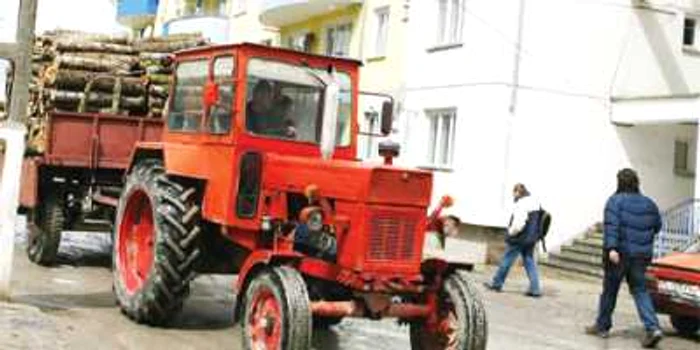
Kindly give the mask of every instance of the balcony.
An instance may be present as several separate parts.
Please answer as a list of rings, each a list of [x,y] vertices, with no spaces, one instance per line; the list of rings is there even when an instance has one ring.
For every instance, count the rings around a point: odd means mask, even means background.
[[[263,0],[262,9],[260,17],[261,22],[267,25],[277,27],[283,27],[291,24],[303,22],[311,18],[337,11],[355,4],[362,4],[364,0]]]
[[[229,36],[229,20],[227,17],[215,16],[187,16],[173,19],[167,22],[163,25],[163,35],[169,35],[183,33],[191,33],[198,32],[215,44],[221,44],[230,43]]]
[[[117,0],[117,21],[121,24],[129,27],[133,29],[141,29],[153,23],[157,13],[159,1],[157,0]]]

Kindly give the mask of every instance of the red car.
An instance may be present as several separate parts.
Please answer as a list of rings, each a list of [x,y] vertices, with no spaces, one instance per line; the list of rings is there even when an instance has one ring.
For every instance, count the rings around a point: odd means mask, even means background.
[[[647,272],[647,284],[654,302],[657,312],[670,315],[670,319],[673,326],[681,335],[690,336],[700,331],[700,252],[695,253],[683,253],[673,254],[656,260]]]

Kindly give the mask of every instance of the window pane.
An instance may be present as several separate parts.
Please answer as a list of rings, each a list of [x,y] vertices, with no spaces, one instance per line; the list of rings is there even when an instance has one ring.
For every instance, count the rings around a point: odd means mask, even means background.
[[[377,28],[375,48],[375,55],[380,56],[385,55],[388,36],[389,18],[389,8],[383,8],[378,10],[377,11]]]
[[[449,41],[452,43],[459,42],[461,39],[460,30],[461,32],[461,17],[462,11],[461,4],[461,0],[452,0],[451,14],[450,23],[450,34]]]
[[[435,144],[437,140],[438,126],[438,120],[437,116],[433,114],[428,115],[430,123],[429,133],[428,152],[428,164],[436,164],[436,149],[437,148]]]
[[[169,113],[168,122],[169,129],[175,131],[195,131],[199,130],[203,111],[202,98],[203,87],[205,83],[208,69],[206,60],[199,60],[180,63],[176,70],[176,81],[175,92],[171,109]]]
[[[696,20],[692,18],[685,18],[684,23],[683,40],[683,44],[686,45],[693,45],[694,43],[694,39],[696,27]]]
[[[252,59],[248,66],[248,78],[246,114],[246,121],[247,129],[255,134],[278,138],[290,139],[299,141],[316,143],[320,142],[323,118],[322,104],[324,88],[312,75],[307,69],[279,62],[256,59]],[[340,86],[337,127],[337,144],[345,146],[350,144],[350,136],[352,105],[351,79],[347,74],[338,72],[337,76]],[[319,69],[318,74],[324,74]]]
[[[452,121],[451,114],[447,113],[440,114],[441,122],[439,153],[439,165],[448,165],[448,153],[451,134],[451,123]]]
[[[448,11],[447,7],[448,3],[448,0],[438,0],[439,2],[438,14],[437,23],[437,43],[440,44],[445,43],[446,39],[447,24],[448,18]]]
[[[234,100],[234,86],[233,82],[234,66],[234,58],[230,56],[217,58],[214,63],[214,79],[218,87],[218,102],[212,106],[209,112],[209,122],[208,128],[211,133],[220,133],[224,134],[229,132],[232,119],[232,108]]]

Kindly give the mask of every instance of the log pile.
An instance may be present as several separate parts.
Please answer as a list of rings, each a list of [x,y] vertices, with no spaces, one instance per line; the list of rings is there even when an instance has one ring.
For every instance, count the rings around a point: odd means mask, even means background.
[[[207,44],[200,34],[189,34],[132,41],[125,37],[117,37],[72,31],[57,30],[44,33],[36,38],[32,59],[32,78],[30,86],[30,101],[28,109],[28,146],[31,151],[43,153],[45,140],[44,124],[49,112],[54,111],[119,114],[126,116],[160,118],[168,96],[173,65],[173,52]]]

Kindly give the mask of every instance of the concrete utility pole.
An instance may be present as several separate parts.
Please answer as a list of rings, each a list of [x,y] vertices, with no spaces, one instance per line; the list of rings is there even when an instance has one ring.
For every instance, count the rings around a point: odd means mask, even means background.
[[[9,120],[0,124],[0,139],[5,141],[5,151],[4,164],[0,180],[0,300],[8,300],[10,296],[10,287],[15,230],[16,216],[19,199],[19,190],[23,153],[24,155],[26,129],[23,120],[27,110],[29,95],[29,83],[31,75],[31,56],[34,39],[37,3],[38,0],[20,0],[16,38],[15,43],[0,43],[0,58],[8,59],[12,63],[13,75],[9,109]]]

